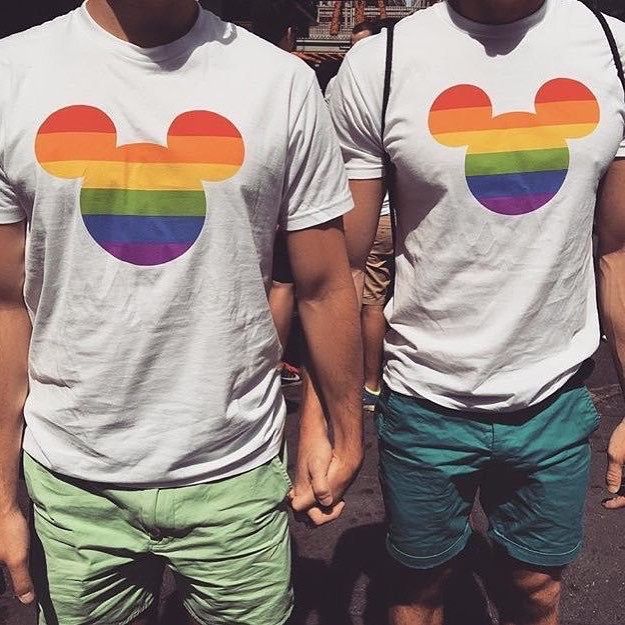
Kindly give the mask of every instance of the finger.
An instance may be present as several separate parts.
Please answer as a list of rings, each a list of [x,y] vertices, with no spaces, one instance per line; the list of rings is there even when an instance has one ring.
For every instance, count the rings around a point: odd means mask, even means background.
[[[605,509],[618,509],[625,508],[625,496],[618,496],[613,498],[604,500],[602,503]]]
[[[334,500],[328,477],[328,465],[320,462],[313,462],[309,468],[310,472],[312,490],[313,490],[316,501],[323,507],[327,507],[332,505]]]
[[[608,465],[606,473],[606,482],[609,493],[617,494],[621,487],[623,466],[621,462],[614,457],[610,455],[608,457]]]
[[[33,602],[35,598],[34,587],[28,571],[28,561],[25,556],[24,558],[7,562],[5,563],[12,581],[14,593],[22,604],[29,604]]]
[[[293,495],[290,499],[290,505],[294,512],[304,512],[317,504],[316,498],[310,484],[307,488],[301,489],[296,488],[293,492]]]
[[[308,512],[308,516],[312,523],[317,527],[327,524],[339,518],[344,510],[345,506],[345,502],[341,502],[329,508],[312,507]]]

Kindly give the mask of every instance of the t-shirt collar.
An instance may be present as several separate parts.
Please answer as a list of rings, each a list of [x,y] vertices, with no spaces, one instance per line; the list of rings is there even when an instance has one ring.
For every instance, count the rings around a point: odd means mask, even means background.
[[[520,20],[506,24],[498,25],[485,24],[473,21],[466,18],[453,9],[449,2],[442,2],[437,7],[442,18],[456,28],[478,38],[501,38],[516,37],[528,31],[546,20],[552,9],[558,0],[545,0],[544,4],[536,11],[532,14]]]
[[[156,47],[144,48],[123,40],[105,30],[93,19],[87,8],[87,0],[85,0],[77,12],[77,16],[84,28],[88,29],[91,42],[96,40],[100,44],[121,55],[140,62],[159,63],[177,58],[195,47],[204,28],[206,16],[204,11],[198,6],[198,16],[195,23],[189,31],[180,38],[170,43]]]

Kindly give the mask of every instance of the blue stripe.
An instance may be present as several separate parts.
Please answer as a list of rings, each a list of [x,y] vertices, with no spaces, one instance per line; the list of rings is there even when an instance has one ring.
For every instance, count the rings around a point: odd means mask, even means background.
[[[82,215],[88,231],[95,240],[101,242],[128,243],[185,243],[194,242],[198,237],[203,227],[205,217],[166,217],[144,216],[110,215]]]
[[[479,198],[498,197],[514,197],[526,195],[555,194],[559,191],[566,177],[568,170],[558,170],[556,171],[547,171],[475,176],[468,176],[467,180],[469,187],[474,195]]]

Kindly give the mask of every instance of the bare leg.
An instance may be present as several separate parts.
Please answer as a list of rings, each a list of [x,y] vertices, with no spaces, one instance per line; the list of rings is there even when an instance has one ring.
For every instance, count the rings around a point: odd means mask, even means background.
[[[295,301],[295,292],[294,285],[290,283],[282,283],[273,281],[269,296],[269,304],[280,342],[284,351],[289,337]]]
[[[383,346],[386,329],[386,320],[384,316],[384,307],[380,305],[363,304],[361,317],[364,355],[364,364],[365,386],[372,391],[378,391],[381,384],[381,376],[383,356]]]
[[[444,615],[444,593],[445,585],[452,571],[450,567],[439,568],[427,571],[417,571],[394,565],[390,580],[390,602],[389,619],[390,625],[443,625]]]
[[[563,568],[547,568],[531,567],[509,558],[502,558],[496,576],[499,581],[495,586],[495,596],[500,615],[501,625],[559,625],[559,609]]]

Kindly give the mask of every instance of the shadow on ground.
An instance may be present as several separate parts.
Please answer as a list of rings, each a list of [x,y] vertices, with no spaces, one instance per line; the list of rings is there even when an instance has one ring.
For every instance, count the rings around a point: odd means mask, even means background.
[[[298,600],[290,625],[306,625],[313,617],[318,625],[387,625],[385,593],[388,562],[384,547],[385,528],[381,523],[354,528],[345,532],[338,541],[331,563],[295,555],[295,587]],[[480,585],[471,571],[472,567],[468,566],[450,581],[447,590],[446,613],[445,625],[489,625],[492,621]],[[366,578],[363,605],[356,615],[352,609],[353,595],[362,576]]]

